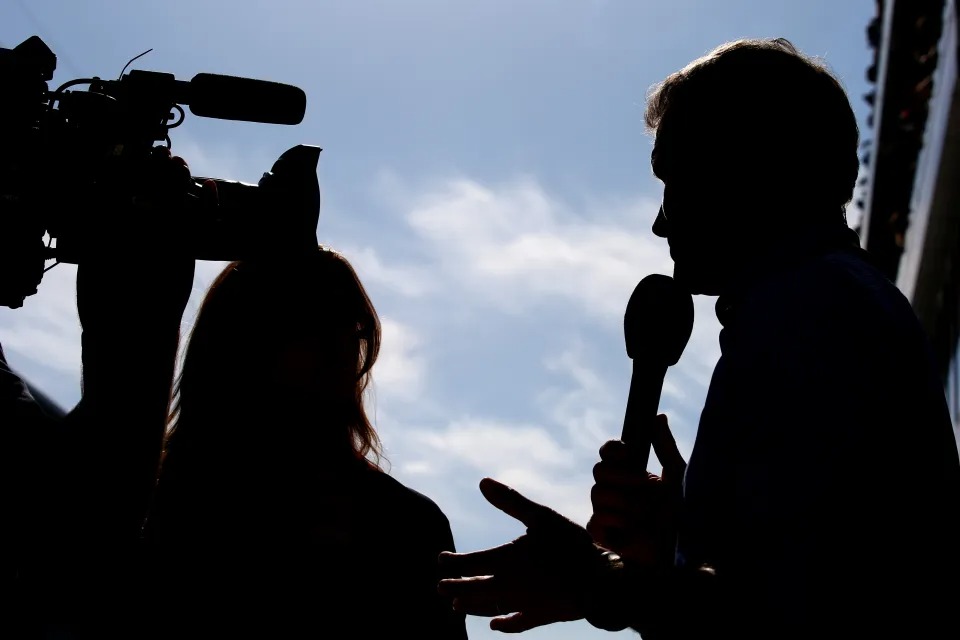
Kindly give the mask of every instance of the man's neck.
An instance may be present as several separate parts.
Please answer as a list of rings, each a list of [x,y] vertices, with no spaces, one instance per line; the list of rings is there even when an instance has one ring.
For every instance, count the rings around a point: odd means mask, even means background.
[[[736,297],[757,284],[769,278],[817,257],[838,251],[859,249],[859,238],[855,232],[844,224],[837,224],[829,226],[773,232],[776,241],[755,241],[750,249],[744,249],[739,253],[742,257],[719,297]]]

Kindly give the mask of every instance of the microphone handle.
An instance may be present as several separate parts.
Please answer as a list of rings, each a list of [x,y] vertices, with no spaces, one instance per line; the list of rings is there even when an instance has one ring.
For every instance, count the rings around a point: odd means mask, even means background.
[[[645,453],[643,459],[645,469],[648,465],[652,438],[652,428],[658,412],[661,393],[667,369],[666,365],[655,365],[648,360],[644,362],[634,359],[628,398],[621,437],[622,441],[636,448],[644,447]]]
[[[659,366],[647,359],[633,359],[632,372],[622,431],[621,440],[631,447],[644,452],[642,461],[644,470],[648,468],[652,439],[652,426],[656,418],[659,406],[659,401],[666,372],[667,365]],[[619,531],[609,531],[607,544],[614,551],[622,548]]]

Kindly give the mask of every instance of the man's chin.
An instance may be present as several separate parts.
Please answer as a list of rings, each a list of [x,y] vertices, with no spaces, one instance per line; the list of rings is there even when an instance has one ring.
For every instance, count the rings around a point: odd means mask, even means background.
[[[678,284],[692,295],[699,295],[716,296],[720,294],[720,286],[716,279],[707,274],[697,270],[684,269],[675,265],[673,277]]]

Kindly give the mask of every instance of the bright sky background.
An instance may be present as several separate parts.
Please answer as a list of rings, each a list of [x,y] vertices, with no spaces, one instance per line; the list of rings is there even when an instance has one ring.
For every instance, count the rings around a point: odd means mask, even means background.
[[[622,313],[635,284],[648,273],[672,273],[665,243],[649,232],[662,190],[648,167],[651,144],[641,117],[648,87],[725,40],[741,37],[786,36],[806,53],[823,56],[847,87],[865,135],[865,72],[872,59],[864,31],[876,8],[873,0],[404,0],[259,0],[123,1],[9,0],[0,7],[0,46],[11,47],[36,33],[56,52],[59,64],[52,86],[76,77],[116,77],[129,59],[152,47],[132,68],[171,72],[184,81],[203,71],[293,83],[308,94],[305,122],[295,127],[212,120],[192,116],[172,134],[174,151],[188,160],[195,174],[255,182],[283,150],[300,143],[323,146],[318,172],[324,200],[318,231],[321,241],[341,250],[356,266],[384,321],[384,347],[377,367],[374,411],[394,476],[436,500],[450,520],[459,550],[486,548],[513,539],[523,528],[482,500],[476,485],[483,476],[494,476],[584,524],[590,515],[591,470],[602,442],[619,435],[631,372],[622,336]],[[61,264],[46,275],[39,291],[19,310],[0,309],[0,338],[12,365],[66,407],[79,400],[80,346],[74,296],[75,268]],[[679,363],[668,374],[661,410],[667,413],[684,454],[690,450],[712,367],[719,354],[712,298],[697,297],[694,335]],[[524,638],[609,638],[586,623],[565,623],[526,633]],[[185,324],[189,328],[197,300],[220,265],[202,262]],[[135,238],[117,252],[118,268],[137,269]],[[489,630],[485,618],[468,622],[472,639],[504,637]]]

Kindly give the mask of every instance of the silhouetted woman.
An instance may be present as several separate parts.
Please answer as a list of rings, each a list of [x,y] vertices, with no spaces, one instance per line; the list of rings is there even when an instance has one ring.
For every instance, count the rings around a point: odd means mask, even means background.
[[[381,451],[378,436],[365,411],[365,393],[380,345],[380,325],[376,311],[350,263],[338,253],[322,247],[308,256],[268,263],[229,263],[209,288],[191,334],[175,390],[174,405],[156,496],[145,530],[154,583],[161,589],[156,625],[169,637],[285,637],[374,637],[466,638],[464,618],[437,594],[439,552],[455,549],[449,521],[434,501],[400,483],[380,468]]]

